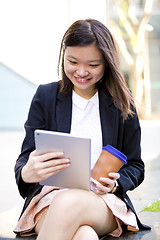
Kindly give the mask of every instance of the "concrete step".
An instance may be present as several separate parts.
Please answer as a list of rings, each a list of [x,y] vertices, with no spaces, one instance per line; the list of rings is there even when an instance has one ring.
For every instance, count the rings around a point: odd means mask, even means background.
[[[146,231],[132,232],[128,232],[124,233],[121,237],[118,238],[120,240],[125,240],[129,239],[130,240],[137,240],[141,239],[145,240],[149,240],[153,239],[154,240],[160,240],[160,212],[140,212],[138,215],[143,223],[150,226],[153,230]],[[13,239],[22,240],[32,240],[36,239],[36,236],[24,237],[23,238],[15,235],[13,232],[13,230],[15,227],[22,208],[22,206],[19,206],[19,207],[0,213],[0,239],[5,240]],[[107,237],[102,238],[101,240],[116,240],[117,238],[115,238],[107,236]]]

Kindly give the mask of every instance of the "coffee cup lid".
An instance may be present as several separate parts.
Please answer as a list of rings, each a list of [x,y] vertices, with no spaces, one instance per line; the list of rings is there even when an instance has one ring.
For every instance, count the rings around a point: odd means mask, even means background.
[[[127,156],[125,155],[121,152],[112,146],[110,145],[106,145],[106,146],[101,149],[103,149],[109,152],[118,158],[122,161],[123,161],[124,164],[127,164]]]

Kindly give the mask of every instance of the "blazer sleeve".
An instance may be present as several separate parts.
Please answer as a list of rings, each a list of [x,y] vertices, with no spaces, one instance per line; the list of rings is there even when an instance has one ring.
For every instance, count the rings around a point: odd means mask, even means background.
[[[18,158],[16,162],[14,170],[15,170],[15,176],[19,191],[22,197],[25,198],[33,192],[37,188],[39,184],[37,183],[25,183],[22,179],[21,175],[21,171],[24,166],[27,162],[30,154],[34,149],[35,151],[34,131],[37,129],[49,129],[51,124],[52,120],[53,111],[50,110],[55,108],[54,107],[54,99],[56,99],[55,95],[56,96],[57,85],[56,83],[52,85],[54,86],[47,84],[49,85],[40,85],[37,90],[32,100],[28,116],[28,118],[24,125],[26,134],[22,145],[21,153]],[[50,104],[52,104],[52,108],[51,108]],[[49,93],[52,92],[52,94]],[[51,98],[49,97],[52,96]]]
[[[136,112],[134,117],[130,117],[124,122],[123,126],[121,125],[120,135],[122,139],[118,139],[121,144],[122,145],[118,147],[127,157],[127,164],[122,167],[119,171],[120,175],[120,177],[118,181],[120,186],[122,196],[126,195],[125,194],[128,190],[132,190],[142,183],[142,182],[144,178],[144,163],[141,158],[141,130],[139,121],[137,113]]]

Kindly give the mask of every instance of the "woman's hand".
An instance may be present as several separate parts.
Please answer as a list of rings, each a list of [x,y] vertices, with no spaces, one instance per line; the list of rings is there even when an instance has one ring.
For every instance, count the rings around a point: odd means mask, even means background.
[[[31,153],[28,160],[28,161],[24,167],[23,166],[22,171],[21,173],[23,181],[27,183],[39,182],[44,180],[51,176],[51,175],[55,174],[65,168],[70,166],[70,161],[69,159],[64,157],[64,153],[62,152],[53,152],[40,155],[36,155],[36,150],[32,152]]]
[[[105,186],[103,186],[103,185],[99,183],[96,187],[97,187],[97,193],[102,194],[104,194],[112,192],[112,191],[114,188],[116,184],[116,180],[120,177],[120,174],[118,173],[109,173],[109,177],[111,178],[104,178],[104,177],[102,178],[101,176],[100,180],[105,183]]]

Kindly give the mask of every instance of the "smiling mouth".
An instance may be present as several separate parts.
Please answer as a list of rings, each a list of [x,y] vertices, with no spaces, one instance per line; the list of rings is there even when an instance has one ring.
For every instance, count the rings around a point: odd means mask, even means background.
[[[89,81],[89,79],[84,78],[76,77],[76,80],[81,83],[84,83]]]

